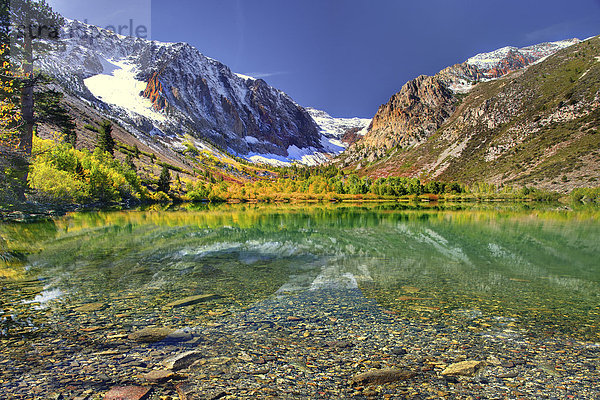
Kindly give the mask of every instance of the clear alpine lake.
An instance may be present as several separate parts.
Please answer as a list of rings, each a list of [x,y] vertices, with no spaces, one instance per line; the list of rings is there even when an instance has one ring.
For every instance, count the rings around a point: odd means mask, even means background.
[[[493,204],[420,206],[391,204],[353,205],[225,205],[190,208],[78,213],[30,223],[0,222],[0,387],[11,398],[98,398],[120,386],[149,388],[148,398],[466,398],[476,392],[482,398],[568,398],[600,398],[594,380],[600,366],[600,210],[594,208],[572,211],[558,205]],[[371,371],[405,371],[407,376],[383,378],[386,386],[359,375]],[[181,368],[166,365],[166,357],[189,351],[196,356]],[[472,371],[452,374],[446,368],[464,361],[475,361]]]

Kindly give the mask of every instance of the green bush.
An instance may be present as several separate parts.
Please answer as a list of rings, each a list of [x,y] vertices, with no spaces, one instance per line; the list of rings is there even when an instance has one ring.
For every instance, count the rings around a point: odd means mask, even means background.
[[[570,194],[571,200],[575,203],[593,203],[600,204],[600,188],[582,188],[574,189]]]

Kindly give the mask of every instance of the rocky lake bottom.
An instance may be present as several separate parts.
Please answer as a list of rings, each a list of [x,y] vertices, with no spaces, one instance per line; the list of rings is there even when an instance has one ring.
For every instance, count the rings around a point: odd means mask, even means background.
[[[98,304],[79,311],[78,326],[58,324],[27,343],[3,343],[0,380],[5,398],[100,399],[244,399],[259,398],[338,399],[345,398],[368,399],[440,398],[459,399],[589,399],[600,398],[600,389],[597,384],[600,361],[600,344],[557,337],[537,337],[499,321],[496,326],[481,326],[478,312],[465,313],[465,325],[461,327],[443,323],[425,323],[400,317],[395,312],[384,309],[355,289],[318,289],[291,296],[279,296],[260,302],[245,310],[219,318],[200,326],[178,330],[161,326],[138,326],[129,330],[115,322],[107,325],[96,317]],[[180,308],[194,310],[194,304]]]

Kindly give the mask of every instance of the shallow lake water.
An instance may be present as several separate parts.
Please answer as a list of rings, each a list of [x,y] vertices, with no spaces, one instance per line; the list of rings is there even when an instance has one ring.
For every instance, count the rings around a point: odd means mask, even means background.
[[[120,339],[144,327],[167,327],[176,329],[226,331],[229,323],[259,309],[272,320],[277,312],[294,322],[322,312],[330,321],[352,318],[358,313],[377,313],[424,326],[438,326],[492,340],[560,340],[594,346],[600,339],[600,214],[598,210],[567,211],[557,206],[497,205],[426,207],[380,205],[225,205],[173,210],[147,210],[79,213],[36,223],[6,223],[0,225],[0,288],[0,337],[3,353],[12,353],[15,359],[4,361],[13,367],[2,372],[5,384],[18,373],[36,375],[24,364],[34,348],[41,355],[47,346],[75,342],[83,335],[93,341]],[[73,393],[87,389],[68,380],[38,390],[60,392],[69,383]],[[26,397],[27,388],[6,385],[6,394]],[[118,383],[104,379],[88,396]],[[369,332],[370,316],[364,315],[362,332]],[[77,352],[63,354],[65,360]]]

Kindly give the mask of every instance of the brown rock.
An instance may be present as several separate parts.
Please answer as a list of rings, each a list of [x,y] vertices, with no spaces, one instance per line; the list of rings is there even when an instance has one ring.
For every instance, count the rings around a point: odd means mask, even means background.
[[[481,361],[464,361],[456,363],[449,365],[443,372],[442,370],[442,375],[453,376],[473,376],[481,368],[486,364]]]
[[[151,387],[133,386],[127,386],[123,387],[114,387],[109,390],[104,396],[104,400],[143,400],[148,399],[151,391]]]
[[[172,378],[175,374],[171,371],[167,370],[153,370],[143,375],[143,378],[148,381],[153,382],[159,382],[159,383],[167,381]]]
[[[149,343],[157,342],[162,340],[171,334],[175,332],[172,328],[158,327],[148,327],[132,333],[128,335],[128,339],[138,342]]]
[[[173,329],[164,327],[148,327],[132,333],[128,335],[128,339],[138,342],[147,343],[152,343],[164,340],[175,341],[186,341],[192,338],[192,334],[182,331],[177,331]]]
[[[374,370],[356,375],[352,378],[351,383],[355,385],[370,385],[374,384],[376,385],[410,379],[416,375],[414,372],[392,368],[375,370]]]
[[[163,360],[161,363],[165,368],[175,371],[186,368],[192,364],[192,363],[200,358],[202,358],[202,354],[196,351],[189,351],[182,353],[171,356]]]

